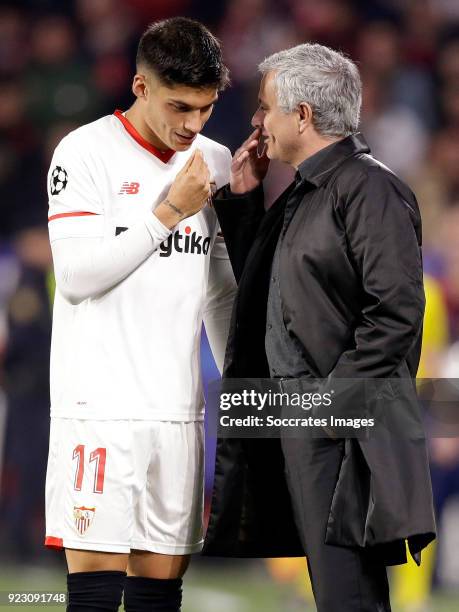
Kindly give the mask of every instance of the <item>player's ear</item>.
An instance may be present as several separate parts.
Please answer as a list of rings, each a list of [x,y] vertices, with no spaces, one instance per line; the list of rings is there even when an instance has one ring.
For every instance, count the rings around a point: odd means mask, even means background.
[[[132,91],[137,98],[145,98],[147,94],[147,88],[145,80],[145,76],[141,74],[135,74],[133,80],[132,87]]]
[[[306,103],[301,103],[298,107],[296,112],[297,116],[298,133],[302,134],[307,127],[312,124],[312,109],[310,105]]]

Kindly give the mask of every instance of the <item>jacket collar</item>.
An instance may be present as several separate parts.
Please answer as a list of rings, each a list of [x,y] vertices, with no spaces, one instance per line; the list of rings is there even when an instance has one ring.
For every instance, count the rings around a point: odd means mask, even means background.
[[[369,153],[370,150],[362,134],[356,133],[329,145],[305,160],[298,166],[298,173],[302,179],[307,181],[319,187],[328,179],[332,172],[348,158],[363,153]]]

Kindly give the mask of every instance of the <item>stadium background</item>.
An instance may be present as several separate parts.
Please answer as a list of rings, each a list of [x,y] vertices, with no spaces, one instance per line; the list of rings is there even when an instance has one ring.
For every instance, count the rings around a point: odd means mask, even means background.
[[[47,233],[46,172],[54,146],[69,130],[118,108],[126,109],[132,101],[130,86],[137,40],[146,25],[154,19],[177,15],[193,16],[207,24],[221,39],[233,86],[222,94],[204,133],[235,149],[247,134],[258,88],[257,63],[271,52],[305,41],[317,41],[345,51],[360,64],[364,86],[362,129],[375,155],[403,177],[417,193],[423,216],[427,307],[421,377],[459,377],[459,89],[459,1],[453,0],[43,0],[2,1],[0,8],[0,454],[1,476],[0,509],[0,591],[19,589],[64,590],[63,556],[43,549],[43,494],[48,432],[48,361],[53,283]],[[420,571],[407,566],[391,575],[396,611],[445,611],[459,610],[459,438],[431,439],[432,472],[440,532],[440,546],[428,554]],[[224,561],[195,559],[186,581],[184,612],[275,610],[304,610],[310,599],[309,588],[304,578],[304,561]],[[291,171],[272,163],[267,182],[271,201],[291,178]],[[207,382],[217,374],[206,342],[203,338],[203,368]],[[214,441],[208,439],[207,486],[211,485]]]

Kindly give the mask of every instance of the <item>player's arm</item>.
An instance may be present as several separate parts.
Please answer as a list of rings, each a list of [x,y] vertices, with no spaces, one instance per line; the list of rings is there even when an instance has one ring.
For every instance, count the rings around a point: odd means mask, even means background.
[[[381,169],[375,168],[355,181],[344,210],[347,243],[353,263],[361,275],[364,304],[354,332],[354,345],[340,356],[331,373],[332,378],[382,378],[391,377],[410,351],[421,332],[424,309],[424,299],[421,250],[419,242],[420,218],[415,199],[409,195],[403,197],[394,181]]]
[[[57,286],[62,295],[74,305],[90,297],[94,297],[110,289],[123,280],[154,252],[178,222],[199,211],[210,193],[209,175],[207,167],[199,151],[192,156],[178,174],[165,200],[153,211],[125,232],[108,240],[104,238],[104,210],[88,169],[75,150],[64,146],[57,149],[51,168],[48,183],[50,191],[50,236]],[[54,174],[56,168],[65,168],[65,187],[61,182],[56,186]]]
[[[145,218],[144,222],[135,225],[125,232],[118,236],[106,241],[100,238],[77,238],[59,239],[51,242],[56,284],[61,294],[72,304],[77,304],[88,298],[96,296],[110,289],[126,278],[144,261],[152,254],[163,240],[170,234],[170,230],[164,226],[151,214],[149,219]]]
[[[233,272],[228,255],[223,237],[217,235],[211,255],[210,262],[207,296],[203,318],[206,332],[215,362],[221,374],[222,373],[233,304],[237,288]]]
[[[262,183],[268,169],[269,160],[264,152],[260,156],[256,153],[261,135],[260,130],[256,129],[235,153],[230,163],[229,182],[217,194],[214,201],[215,208],[226,243],[236,279],[239,280],[247,257],[261,221],[264,215],[264,197]]]

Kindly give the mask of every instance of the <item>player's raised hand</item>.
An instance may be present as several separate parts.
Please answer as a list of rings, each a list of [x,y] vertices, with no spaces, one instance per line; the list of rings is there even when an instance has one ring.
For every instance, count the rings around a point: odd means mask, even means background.
[[[177,206],[183,212],[185,217],[191,216],[200,210],[204,205],[211,194],[210,187],[210,173],[201,151],[197,148],[183,168],[177,175],[168,193],[167,199]]]
[[[248,138],[234,154],[231,166],[230,187],[232,192],[239,194],[248,192],[258,186],[265,176],[267,172],[269,164],[269,160],[264,149],[262,139],[261,129],[257,128]],[[260,153],[259,147],[263,147]]]
[[[177,175],[170,188],[165,200],[159,205],[155,211],[156,216],[167,226],[171,227],[181,220],[197,213],[204,206],[211,194],[210,177],[210,173],[201,151],[197,149],[190,157],[184,166]]]

